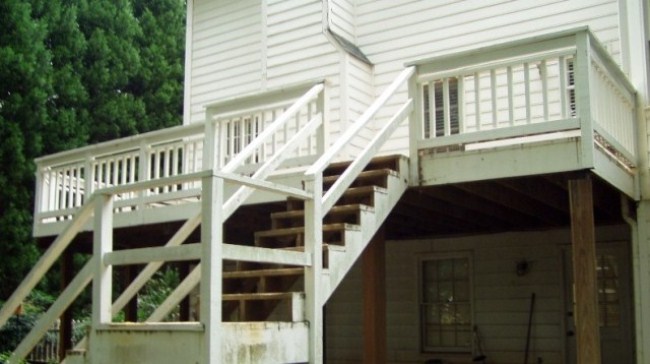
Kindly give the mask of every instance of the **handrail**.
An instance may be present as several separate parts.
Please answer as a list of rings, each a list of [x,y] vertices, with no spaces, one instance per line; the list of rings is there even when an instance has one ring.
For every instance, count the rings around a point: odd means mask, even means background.
[[[322,218],[326,215],[332,207],[354,181],[359,174],[377,153],[386,141],[413,109],[413,99],[408,99],[385,125],[377,135],[367,145],[360,154],[345,170],[344,172],[329,189],[323,197],[322,212]]]
[[[402,85],[415,73],[415,66],[409,66],[402,71],[398,76],[383,92],[372,104],[337,140],[305,173],[306,176],[313,176],[323,172],[331,162],[335,156],[343,150],[343,149],[358,133],[377,113],[380,109],[396,91]]]
[[[4,305],[0,311],[0,327],[3,327],[9,318],[21,303],[27,296],[68,246],[79,231],[81,230],[93,213],[94,205],[94,199],[92,196],[75,215],[72,221],[56,239],[36,263],[18,287]]]

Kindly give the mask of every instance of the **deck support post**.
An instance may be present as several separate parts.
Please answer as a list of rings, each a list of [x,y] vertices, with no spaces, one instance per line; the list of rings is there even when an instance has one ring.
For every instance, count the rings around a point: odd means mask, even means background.
[[[202,246],[201,276],[200,287],[200,316],[204,329],[204,340],[202,364],[217,364],[222,362],[221,342],[222,324],[222,272],[223,262],[222,258],[223,240],[223,203],[224,183],[222,179],[212,175],[202,178],[202,196],[201,200],[202,208],[201,238]]]
[[[67,350],[72,349],[72,315],[71,308],[67,308],[60,318],[59,341],[58,354],[60,362],[65,358]],[[61,274],[61,291],[65,290],[72,280],[74,276],[73,269],[73,254],[69,250],[63,253],[61,261],[62,265]]]
[[[366,248],[362,256],[363,276],[362,280],[363,286],[363,363],[372,364],[382,364],[386,362],[386,288],[385,265],[385,238],[384,229],[382,226],[376,233]]]
[[[633,236],[632,241],[632,267],[634,287],[634,307],[636,336],[636,363],[647,363],[650,353],[650,313],[645,308],[649,307],[650,303],[650,292],[647,288],[650,284],[650,200],[644,200],[638,203],[637,210],[637,221],[632,227]]]
[[[103,324],[111,323],[112,319],[112,266],[107,266],[104,261],[104,254],[113,251],[113,196],[109,195],[102,195],[95,201],[93,245],[93,255],[96,260],[96,264],[92,286],[93,294],[92,321],[94,330]]]
[[[580,179],[570,180],[568,184],[570,203],[574,282],[574,291],[575,305],[574,316],[577,340],[577,364],[601,364],[601,356],[598,305],[596,263],[595,229],[594,225],[592,183],[588,176]]]
[[[305,201],[305,252],[312,255],[312,265],[305,267],[305,309],[306,317],[309,323],[309,364],[318,364],[323,363],[323,317],[322,292],[322,266],[323,262],[322,253],[322,173],[320,173],[304,181],[305,191],[311,194],[314,198]]]

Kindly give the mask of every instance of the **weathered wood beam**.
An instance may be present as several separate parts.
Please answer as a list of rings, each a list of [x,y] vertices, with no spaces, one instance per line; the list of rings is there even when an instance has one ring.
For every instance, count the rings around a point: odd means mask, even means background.
[[[518,214],[513,215],[511,211],[499,205],[451,186],[436,186],[435,188],[427,189],[426,193],[438,200],[445,201],[449,203],[459,204],[466,207],[468,210],[488,216],[497,221],[514,226],[526,226],[530,225],[532,221],[530,217],[523,216]]]
[[[475,226],[487,230],[493,230],[497,228],[505,226],[504,222],[494,220],[488,216],[468,210],[465,206],[458,204],[450,203],[437,200],[425,193],[411,193],[407,192],[402,199],[405,203],[419,206],[427,211],[437,214],[446,216],[451,219],[459,221],[462,226]]]
[[[586,177],[581,179],[573,179],[568,182],[570,203],[574,282],[575,312],[574,316],[576,331],[577,364],[601,364],[597,283],[596,264],[595,229],[593,212],[592,181]]]
[[[496,181],[497,183],[511,190],[524,195],[552,209],[566,217],[569,215],[569,201],[565,191],[554,188],[545,183],[543,179],[517,178],[519,179],[508,179]]]
[[[381,364],[386,362],[386,287],[385,264],[385,238],[384,229],[382,226],[376,233],[364,251],[362,257],[363,276],[362,280],[363,284],[363,363],[372,364]]]
[[[494,183],[464,183],[455,185],[458,188],[466,192],[487,200],[493,203],[509,209],[518,214],[523,214],[531,217],[543,223],[555,225],[560,225],[566,222],[563,218],[547,208],[538,204],[534,204],[529,201],[525,201],[520,196],[516,196],[506,189]]]

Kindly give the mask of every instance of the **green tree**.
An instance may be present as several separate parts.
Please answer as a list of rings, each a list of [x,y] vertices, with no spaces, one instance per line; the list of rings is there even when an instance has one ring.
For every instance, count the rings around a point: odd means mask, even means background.
[[[183,96],[183,83],[185,28],[185,2],[180,0],[135,0],[134,5],[134,14],[139,23],[142,30],[136,39],[136,43],[140,52],[142,68],[131,83],[131,91],[144,102],[146,112],[145,116],[138,125],[138,131],[143,132],[178,125],[182,122]]]
[[[5,0],[0,3],[0,141],[0,208],[0,257],[4,257],[0,271],[0,297],[7,297],[23,276],[32,263],[35,255],[35,250],[31,234],[31,211],[33,204],[33,178],[34,168],[33,159],[41,154],[43,149],[43,140],[40,130],[48,122],[47,101],[52,94],[50,54],[44,45],[46,31],[42,23],[31,16],[31,5],[20,0]]]

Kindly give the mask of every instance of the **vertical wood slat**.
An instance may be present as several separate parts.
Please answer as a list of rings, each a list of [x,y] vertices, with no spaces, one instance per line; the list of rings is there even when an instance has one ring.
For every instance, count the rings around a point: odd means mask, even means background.
[[[435,81],[433,81],[428,83],[429,109],[429,123],[428,127],[429,133],[428,138],[435,138],[437,135],[436,126],[437,122],[436,117],[436,104],[435,85]]]
[[[465,95],[464,77],[460,75],[457,79],[457,83],[458,93],[457,97],[458,103],[457,101],[458,107],[458,133],[461,134],[465,132],[465,117],[466,119],[465,110],[465,104],[464,93]]]
[[[449,78],[445,78],[443,82],[443,91],[442,89],[443,97],[443,116],[444,120],[443,127],[443,136],[447,136],[451,134],[450,119],[451,119],[450,100],[449,82]]]
[[[575,311],[574,315],[576,334],[577,363],[601,364],[599,323],[596,260],[595,234],[593,210],[593,194],[591,180],[587,178],[573,180],[568,182],[570,203],[573,262],[574,279]]]
[[[509,125],[512,126],[514,125],[515,117],[514,113],[515,109],[514,100],[514,85],[512,65],[507,67],[508,101],[508,115]]]
[[[544,117],[543,121],[549,121],[549,109],[548,86],[548,82],[547,61],[543,59],[540,64],[540,70],[542,85],[543,112]]]
[[[481,114],[481,109],[480,102],[481,104],[480,91],[480,74],[477,72],[475,72],[474,75],[475,100],[475,114],[476,130],[479,131],[481,130],[481,119],[480,112]]]
[[[496,129],[498,127],[497,104],[497,86],[496,69],[492,68],[490,71],[490,78],[491,98],[492,120],[492,127]]]
[[[560,93],[561,113],[561,117],[564,119],[568,118],[569,113],[568,112],[568,106],[567,97],[568,93],[567,84],[567,76],[566,66],[567,58],[563,56],[559,58],[559,70],[560,90],[559,95]]]
[[[67,204],[67,193],[69,186],[68,187],[69,181],[69,168],[62,168],[60,171],[62,177],[61,188],[60,192],[61,196],[60,204],[59,208],[61,209],[65,209],[68,207]]]
[[[525,101],[526,119],[526,123],[530,125],[532,117],[531,112],[531,105],[530,82],[530,67],[527,61],[524,65],[524,75],[525,97]]]

